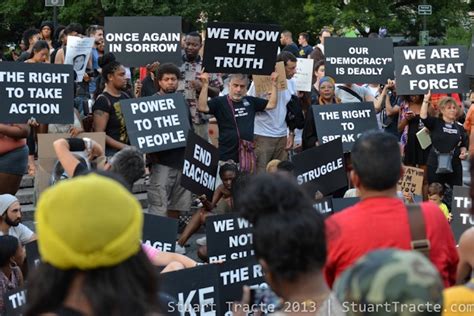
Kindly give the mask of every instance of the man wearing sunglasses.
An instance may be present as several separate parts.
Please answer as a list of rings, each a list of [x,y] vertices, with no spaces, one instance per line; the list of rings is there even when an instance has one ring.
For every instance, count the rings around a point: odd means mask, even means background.
[[[10,235],[18,238],[23,245],[37,239],[36,234],[32,231],[26,226],[21,223],[22,215],[20,202],[18,200],[15,196],[8,194],[0,195],[0,235]]]

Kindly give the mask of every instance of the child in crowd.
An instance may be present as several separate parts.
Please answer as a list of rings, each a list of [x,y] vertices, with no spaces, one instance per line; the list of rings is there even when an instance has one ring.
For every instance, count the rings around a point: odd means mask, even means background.
[[[438,205],[443,213],[446,217],[449,223],[452,219],[452,215],[449,210],[446,204],[442,202],[442,200],[444,196],[444,189],[442,185],[440,183],[434,182],[429,185],[428,190],[428,199]]]
[[[205,222],[207,216],[214,214],[211,211],[215,209],[218,214],[226,213],[233,209],[233,201],[231,189],[232,189],[232,184],[238,173],[237,165],[230,163],[226,163],[220,167],[219,175],[223,183],[217,187],[215,191],[211,202],[208,201],[205,195],[201,196],[200,199],[203,205],[201,209],[193,215],[190,221],[187,225],[178,241],[179,246],[184,246],[188,240]],[[202,245],[206,243],[202,239],[200,243]]]

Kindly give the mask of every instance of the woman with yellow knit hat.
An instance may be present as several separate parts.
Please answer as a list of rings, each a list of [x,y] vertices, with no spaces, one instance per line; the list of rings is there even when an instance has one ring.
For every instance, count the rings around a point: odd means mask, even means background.
[[[26,315],[36,315],[48,313],[48,315],[155,315],[159,312],[157,300],[157,283],[152,265],[141,249],[140,244],[143,222],[143,215],[140,204],[121,184],[111,179],[95,174],[90,174],[59,183],[45,191],[40,198],[35,216],[37,224],[38,245],[42,263],[29,281],[27,301]]]

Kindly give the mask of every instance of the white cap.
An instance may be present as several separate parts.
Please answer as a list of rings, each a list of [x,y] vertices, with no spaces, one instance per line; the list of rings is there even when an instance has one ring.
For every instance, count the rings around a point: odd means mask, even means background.
[[[13,203],[18,201],[18,199],[14,196],[10,194],[2,194],[4,195],[0,195],[0,215],[3,215],[7,210]]]

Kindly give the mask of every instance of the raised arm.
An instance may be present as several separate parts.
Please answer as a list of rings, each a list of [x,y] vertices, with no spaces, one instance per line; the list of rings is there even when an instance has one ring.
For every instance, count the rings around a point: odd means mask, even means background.
[[[71,151],[82,151],[86,150],[89,154],[89,159],[93,158],[92,156],[103,156],[103,151],[100,145],[99,145],[94,141],[88,138],[82,139],[78,138],[74,138],[66,139],[63,138],[56,140],[53,144],[54,149],[57,157],[69,177],[73,177],[77,166],[81,162],[73,155]]]
[[[431,101],[431,91],[429,91],[427,92],[429,93],[425,94],[422,105],[420,111],[420,118],[422,119],[426,119],[428,116],[428,108]]]
[[[208,98],[209,78],[209,74],[204,72],[199,77],[201,81],[202,85],[202,87],[201,91],[199,95],[198,106],[198,111],[205,113],[209,112],[208,102]]]

